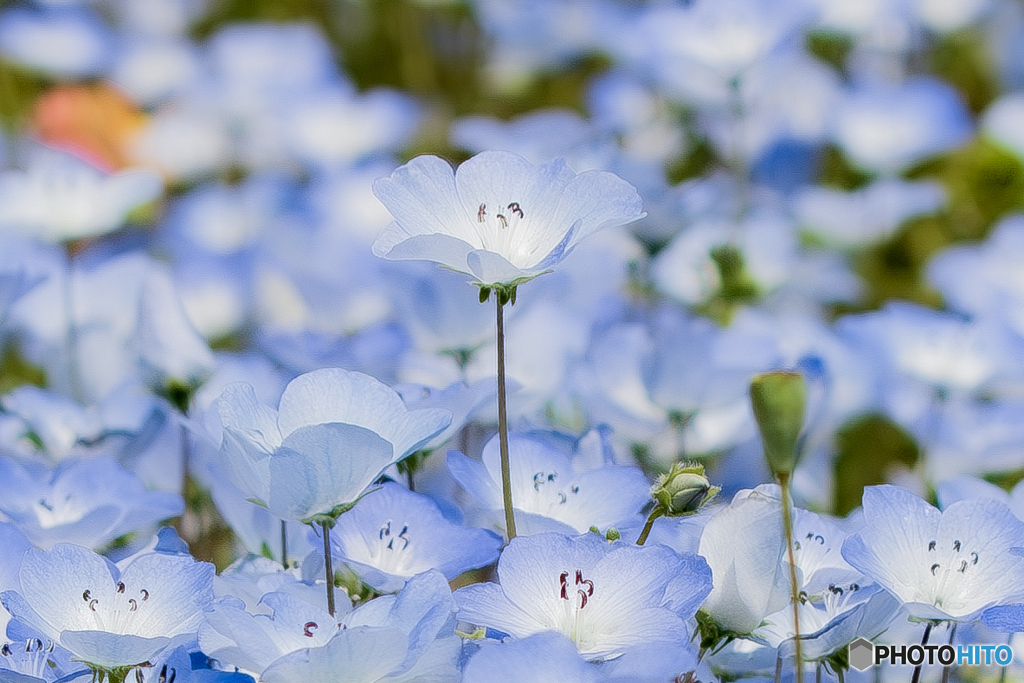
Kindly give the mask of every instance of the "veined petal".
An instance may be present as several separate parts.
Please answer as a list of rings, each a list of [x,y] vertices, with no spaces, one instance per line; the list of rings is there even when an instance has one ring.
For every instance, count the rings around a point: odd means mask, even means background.
[[[391,260],[422,260],[436,262],[453,270],[470,274],[467,257],[474,250],[474,246],[454,236],[436,233],[408,236],[397,222],[392,222],[373,244],[373,254]]]
[[[267,507],[281,518],[301,520],[316,514],[329,513],[336,505],[354,502],[394,459],[392,445],[371,430],[356,425],[340,423],[328,423],[300,427],[288,435],[278,452],[270,461],[270,472],[273,483]]]
[[[453,594],[459,606],[459,618],[475,625],[493,628],[517,637],[524,637],[540,631],[553,630],[553,626],[514,604],[507,598],[499,585],[491,583],[477,583],[459,589]]]
[[[481,250],[470,251],[466,258],[466,261],[470,271],[476,280],[482,284],[508,284],[520,279],[535,277],[538,273],[530,269],[521,269],[513,265],[503,256],[496,252]]]
[[[435,156],[426,155],[417,157],[395,170],[389,177],[376,180],[373,185],[373,193],[388,209],[410,237],[416,235],[439,234],[450,235],[481,247],[466,230],[470,227],[469,215],[464,212],[456,188],[455,173],[449,163]]]
[[[164,637],[144,637],[128,634],[115,634],[104,631],[63,631],[60,636],[59,643],[84,661],[100,668],[110,669],[144,663],[171,643],[171,639]]]
[[[292,683],[299,680],[308,683],[371,683],[380,680],[401,667],[407,652],[407,637],[401,630],[389,628],[376,628],[364,626],[342,630],[324,647],[301,650],[286,655],[270,665],[260,678],[266,683]]]
[[[451,420],[451,414],[448,410],[428,409],[408,411],[399,394],[383,383],[368,375],[336,368],[326,368],[301,375],[290,382],[281,397],[278,421],[282,433],[287,435],[301,427],[326,423],[345,423],[370,429],[394,445],[394,460],[400,459],[447,427]]]

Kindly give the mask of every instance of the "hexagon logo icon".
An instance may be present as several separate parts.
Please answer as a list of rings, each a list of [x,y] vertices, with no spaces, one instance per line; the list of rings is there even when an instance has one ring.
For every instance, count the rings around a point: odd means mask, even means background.
[[[871,642],[863,638],[858,638],[849,645],[848,650],[848,660],[850,665],[859,671],[863,671],[874,665],[874,647]]]

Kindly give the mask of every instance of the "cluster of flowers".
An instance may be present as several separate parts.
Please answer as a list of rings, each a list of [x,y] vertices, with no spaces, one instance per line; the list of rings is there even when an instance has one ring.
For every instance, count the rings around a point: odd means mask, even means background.
[[[0,682],[110,681],[431,681],[703,681],[812,675],[875,677],[846,668],[847,645],[859,638],[888,643],[1007,643],[1024,625],[1024,485],[1009,492],[982,479],[1024,469],[1024,216],[1001,214],[985,241],[943,249],[927,265],[927,280],[946,303],[942,310],[902,301],[857,314],[866,288],[852,264],[916,219],[990,213],[913,170],[935,156],[970,150],[1003,158],[1011,175],[1024,173],[1024,10],[1016,0],[700,0],[639,3],[616,0],[471,0],[464,5],[486,43],[482,78],[503,98],[594,53],[608,63],[585,82],[586,114],[544,108],[509,121],[465,115],[443,130],[467,162],[401,155],[435,134],[444,108],[392,89],[359,90],[339,68],[333,48],[315,23],[217,25],[201,40],[193,29],[211,8],[196,0],[37,1],[0,9],[0,117],[0,513]],[[752,377],[777,369],[802,374],[809,390],[807,419],[796,426],[799,464],[775,485],[749,394]],[[844,430],[868,417],[906,439],[917,453],[863,492],[862,509],[845,517],[827,515],[845,482],[835,476]],[[938,46],[972,39],[985,51],[993,93],[971,113],[958,90],[923,67]],[[222,521],[231,531],[225,570],[194,558]],[[846,189],[824,183],[818,171],[825,157],[854,179]],[[433,49],[459,51],[447,35]]]

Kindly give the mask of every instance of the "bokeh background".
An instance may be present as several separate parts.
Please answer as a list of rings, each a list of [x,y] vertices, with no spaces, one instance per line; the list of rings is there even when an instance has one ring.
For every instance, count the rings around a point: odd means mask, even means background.
[[[1024,393],[1017,379],[1024,281],[1024,252],[1011,237],[991,242],[996,226],[1015,225],[1024,203],[1024,3],[1019,0],[476,0],[465,2],[397,0],[6,0],[0,3],[0,269],[22,284],[1,329],[0,382],[9,450],[55,452],[15,393],[34,385],[94,408],[130,377],[195,421],[218,394],[226,358],[247,358],[235,375],[273,387],[299,372],[336,363],[383,379],[432,385],[487,376],[487,319],[436,304],[463,285],[375,260],[368,247],[389,216],[371,195],[371,182],[419,153],[437,154],[456,164],[482,149],[511,149],[535,161],[565,155],[576,170],[607,168],[638,186],[649,216],[582,255],[569,281],[536,288],[535,298],[566,303],[567,313],[521,306],[523,356],[558,360],[512,371],[526,395],[517,415],[520,426],[559,428],[571,433],[610,423],[619,458],[641,462],[653,476],[678,456],[707,458],[728,490],[765,480],[763,466],[751,465],[752,427],[711,426],[729,438],[683,437],[696,414],[717,400],[705,392],[690,410],[657,397],[649,358],[672,347],[696,366],[750,370],[782,365],[816,368],[833,397],[800,491],[803,504],[843,515],[858,505],[864,485],[898,480],[933,498],[943,477],[972,473],[1009,489],[1024,476],[1024,436],[1014,426]],[[69,327],[56,272],[85,272],[77,306],[111,299],[136,271],[103,270],[105,264],[138,253],[165,269],[174,285],[163,310],[179,310],[218,360],[172,363],[166,350],[150,375],[103,358],[102,348],[139,349],[137,318],[101,313]],[[237,551],[201,473],[185,484],[194,553],[224,565]],[[979,378],[960,381],[955,370],[975,360],[992,323],[1010,335]],[[725,332],[747,364],[718,360],[720,341],[698,343],[694,325]],[[494,419],[484,415],[460,445],[478,450]],[[796,319],[820,331],[787,348]],[[178,350],[188,345],[173,326],[157,333]],[[977,257],[943,266],[935,259],[959,252]],[[835,358],[848,352],[870,360],[843,365]],[[910,359],[932,352],[933,364],[923,370]],[[124,294],[124,310],[138,311],[137,295]]]

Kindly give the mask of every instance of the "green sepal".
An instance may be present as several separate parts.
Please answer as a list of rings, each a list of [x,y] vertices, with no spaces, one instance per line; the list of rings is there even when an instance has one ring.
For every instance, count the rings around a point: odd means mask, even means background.
[[[367,490],[351,502],[339,504],[326,513],[318,513],[299,521],[305,524],[309,524],[313,526],[326,526],[333,529],[337,520],[341,515],[351,509],[364,497],[377,490],[380,487],[375,487]]]
[[[261,507],[268,510],[268,505],[260,499],[253,497],[245,499],[248,502],[252,503]]]
[[[88,668],[93,671],[93,679],[101,683],[107,681],[110,683],[124,683],[131,671],[139,667],[148,667],[152,665],[148,661],[139,664],[119,667],[112,669],[106,669],[84,662]],[[77,659],[73,661],[83,661]]]
[[[418,450],[396,463],[396,466],[400,474],[406,474],[410,472],[414,474],[421,469],[422,464],[425,460],[433,451],[429,450]]]
[[[700,636],[700,650],[715,654],[734,640],[748,635],[726,630],[720,627],[709,613],[703,610],[699,610],[696,615],[697,627],[696,635]]]
[[[552,270],[547,270],[534,275],[517,278],[507,283],[490,283],[486,284],[478,281],[473,283],[480,288],[479,297],[480,303],[484,303],[489,300],[490,295],[492,291],[497,295],[499,304],[503,306],[510,303],[514,305],[517,299],[517,290],[518,286],[541,275],[553,272]]]
[[[650,515],[654,519],[661,516],[677,517],[695,514],[721,491],[720,487],[712,486],[704,474],[704,465],[697,463],[674,463],[669,472],[660,476],[650,493],[656,504]]]

